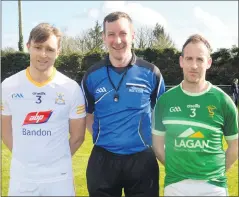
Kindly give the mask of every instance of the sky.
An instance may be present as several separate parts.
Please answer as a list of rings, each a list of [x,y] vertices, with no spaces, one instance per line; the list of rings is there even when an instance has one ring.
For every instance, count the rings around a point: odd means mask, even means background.
[[[115,11],[125,11],[132,17],[135,28],[135,32],[137,35],[137,29],[141,27],[146,27],[153,28],[157,22],[164,26],[166,31],[171,37],[178,49],[181,50],[182,46],[188,37],[193,34],[198,33],[204,36],[211,44],[213,51],[223,48],[230,48],[234,45],[238,46],[238,1],[22,1],[22,12],[23,32],[24,44],[27,42],[31,29],[38,24],[42,22],[47,22],[52,24],[59,28],[66,34],[70,36],[75,36],[79,35],[84,31],[94,26],[97,19],[102,24],[104,17],[109,13]],[[18,43],[18,1],[2,1],[2,48],[9,47],[17,49]]]

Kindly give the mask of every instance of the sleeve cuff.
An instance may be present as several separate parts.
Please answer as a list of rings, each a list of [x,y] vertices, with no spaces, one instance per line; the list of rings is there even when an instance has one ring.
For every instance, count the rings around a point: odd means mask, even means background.
[[[228,140],[233,140],[238,139],[238,132],[237,134],[229,136],[225,136],[225,139]]]
[[[80,114],[76,116],[71,116],[68,118],[73,119],[77,119],[86,117],[86,113],[81,113],[83,114]]]
[[[153,134],[159,136],[164,136],[165,135],[165,131],[161,131],[155,130],[153,128],[152,133]]]

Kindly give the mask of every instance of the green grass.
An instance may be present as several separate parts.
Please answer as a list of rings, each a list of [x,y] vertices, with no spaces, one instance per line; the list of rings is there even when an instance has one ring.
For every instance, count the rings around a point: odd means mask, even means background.
[[[88,193],[86,185],[86,177],[85,173],[88,159],[93,145],[92,142],[90,134],[87,132],[85,141],[81,148],[77,151],[73,158],[73,167],[74,171],[75,179],[76,192],[77,196],[88,196]],[[11,155],[7,148],[2,143],[2,196],[7,196],[9,180],[9,171],[10,165]],[[238,196],[238,160],[228,172],[227,174],[228,178],[228,185],[229,195],[232,196]],[[160,187],[163,188],[163,182],[165,174],[164,172],[164,168],[161,164],[160,167]],[[163,189],[161,189],[160,192],[160,196],[163,196]]]

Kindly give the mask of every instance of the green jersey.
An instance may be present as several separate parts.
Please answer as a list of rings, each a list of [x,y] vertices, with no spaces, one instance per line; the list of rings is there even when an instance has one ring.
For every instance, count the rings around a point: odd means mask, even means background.
[[[186,92],[183,88],[181,84],[169,90],[161,96],[156,105],[154,113],[154,123],[153,134],[158,135],[165,135],[165,170],[166,174],[165,181],[165,187],[170,184],[178,182],[185,179],[206,180],[212,184],[223,187],[227,187],[227,182],[225,172],[225,152],[223,148],[222,140],[224,135],[226,140],[238,139],[238,112],[235,105],[229,96],[219,88],[208,82],[209,86],[207,90],[199,94]]]

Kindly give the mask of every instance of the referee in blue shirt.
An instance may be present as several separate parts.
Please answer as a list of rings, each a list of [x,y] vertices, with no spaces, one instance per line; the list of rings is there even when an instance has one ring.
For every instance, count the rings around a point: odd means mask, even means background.
[[[90,197],[121,197],[123,188],[126,197],[159,197],[159,167],[154,153],[151,148],[152,140],[151,128],[152,122],[152,111],[158,98],[165,92],[165,86],[163,78],[158,68],[154,65],[137,57],[131,50],[132,42],[134,38],[134,34],[132,20],[126,13],[120,12],[115,12],[106,16],[104,20],[103,39],[109,52],[107,57],[89,68],[85,74],[82,81],[82,86],[86,98],[87,110],[87,128],[92,133],[94,146],[89,159],[86,173],[88,190]]]

